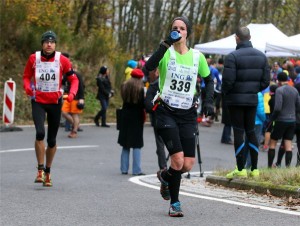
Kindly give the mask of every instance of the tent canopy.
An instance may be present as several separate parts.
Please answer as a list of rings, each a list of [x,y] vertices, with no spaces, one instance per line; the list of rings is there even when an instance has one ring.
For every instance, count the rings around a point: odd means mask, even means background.
[[[286,39],[287,40],[282,40],[279,42],[271,41],[266,43],[266,49],[267,53],[270,51],[276,51],[292,53],[299,56],[300,54],[300,34],[292,36],[291,36]]]
[[[285,52],[275,51],[268,51],[266,54],[266,42],[279,42],[288,38],[288,37],[278,29],[272,24],[254,24],[250,23],[247,27],[249,28],[251,37],[250,41],[252,42],[253,47],[261,51],[270,57],[281,56],[293,56],[293,54]],[[235,50],[236,48],[235,33],[225,38],[210,42],[202,44],[195,44],[194,48],[199,50],[203,53],[226,55]]]

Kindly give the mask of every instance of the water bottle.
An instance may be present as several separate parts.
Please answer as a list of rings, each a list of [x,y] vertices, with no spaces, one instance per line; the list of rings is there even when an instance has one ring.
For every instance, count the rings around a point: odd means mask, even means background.
[[[35,86],[33,82],[31,84],[31,88],[33,92],[33,96],[29,97],[33,100],[35,100]]]
[[[172,30],[174,31],[171,31],[170,35],[171,39],[176,40],[181,37],[181,34],[176,30]]]

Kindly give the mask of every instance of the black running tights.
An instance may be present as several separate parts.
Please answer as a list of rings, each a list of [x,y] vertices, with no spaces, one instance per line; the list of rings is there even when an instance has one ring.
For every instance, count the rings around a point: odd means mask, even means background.
[[[251,170],[257,169],[258,153],[259,149],[258,148],[258,143],[257,139],[255,135],[255,131],[254,126],[255,126],[256,106],[229,106],[230,118],[233,129],[234,135],[234,143],[235,153],[238,169],[241,170],[245,167],[245,157],[244,153],[245,149],[245,133],[247,137],[249,142],[249,147],[252,165]]]

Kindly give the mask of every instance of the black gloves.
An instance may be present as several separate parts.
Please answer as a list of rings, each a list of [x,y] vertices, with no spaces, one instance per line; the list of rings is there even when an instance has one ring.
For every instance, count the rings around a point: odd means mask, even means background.
[[[179,32],[176,30],[172,30],[169,34],[169,35],[165,41],[164,42],[168,44],[170,46],[174,43],[180,40],[182,36],[181,36],[180,32]]]
[[[214,105],[210,103],[204,103],[203,110],[204,115],[206,116],[210,116],[214,115]]]

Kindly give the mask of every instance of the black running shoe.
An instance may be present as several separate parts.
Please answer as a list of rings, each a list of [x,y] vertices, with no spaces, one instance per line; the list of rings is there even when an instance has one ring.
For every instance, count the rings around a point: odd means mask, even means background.
[[[169,192],[168,182],[164,181],[162,177],[161,178],[161,173],[166,170],[165,168],[165,170],[161,170],[157,172],[157,177],[161,183],[160,192],[161,195],[164,200],[170,200],[170,190]]]

